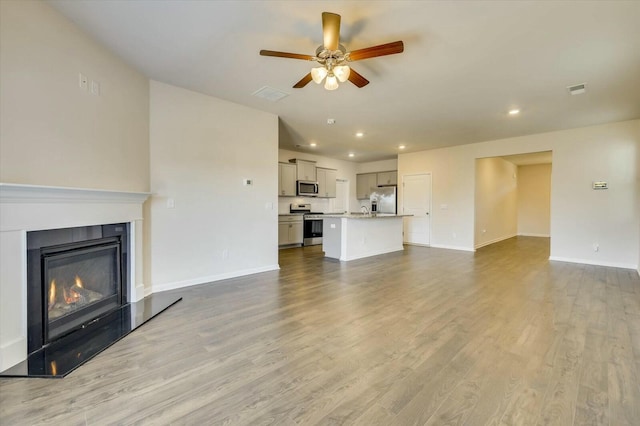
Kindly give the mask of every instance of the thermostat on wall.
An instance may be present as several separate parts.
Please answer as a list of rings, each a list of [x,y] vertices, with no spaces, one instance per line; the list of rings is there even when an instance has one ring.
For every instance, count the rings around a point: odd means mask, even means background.
[[[251,179],[243,179],[243,185],[245,186],[249,186],[253,185],[253,180]]]
[[[593,189],[596,190],[601,190],[608,189],[608,185],[607,182],[603,181],[594,181],[593,184]]]

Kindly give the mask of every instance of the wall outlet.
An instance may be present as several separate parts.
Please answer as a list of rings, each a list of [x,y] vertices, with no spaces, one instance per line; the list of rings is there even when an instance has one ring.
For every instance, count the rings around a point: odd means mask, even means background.
[[[79,86],[81,89],[86,91],[88,88],[88,80],[86,76],[84,74],[80,73],[79,74]]]
[[[594,252],[598,252],[599,250],[599,245],[598,243],[594,243],[593,246],[593,248]]]
[[[175,200],[172,198],[168,198],[167,201],[167,208],[171,209],[174,208],[175,208]]]
[[[226,248],[222,250],[222,257],[223,259],[227,259],[229,254],[229,250]]]

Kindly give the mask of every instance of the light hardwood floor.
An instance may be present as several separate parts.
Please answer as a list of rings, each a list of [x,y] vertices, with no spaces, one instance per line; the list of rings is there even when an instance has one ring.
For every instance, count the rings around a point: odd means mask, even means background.
[[[185,299],[64,379],[0,379],[0,425],[40,424],[237,424],[486,425],[584,425],[589,424],[640,425],[640,281],[636,271],[547,261],[549,239],[518,237],[470,253],[410,246],[403,252],[345,263],[324,260],[319,247],[280,251],[281,270],[180,290]]]

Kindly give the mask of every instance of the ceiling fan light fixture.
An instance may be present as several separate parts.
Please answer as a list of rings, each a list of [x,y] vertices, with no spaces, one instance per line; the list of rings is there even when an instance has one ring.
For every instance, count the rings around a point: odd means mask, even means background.
[[[336,76],[332,74],[329,74],[326,78],[325,84],[324,87],[326,90],[335,90],[339,87],[338,82]]]
[[[348,79],[350,74],[350,70],[349,66],[345,65],[339,65],[341,66],[336,66],[333,68],[333,72],[340,82],[346,82]]]
[[[312,68],[311,73],[313,81],[317,84],[320,84],[325,77],[326,77],[328,72],[326,68],[324,67],[315,67],[317,68]]]

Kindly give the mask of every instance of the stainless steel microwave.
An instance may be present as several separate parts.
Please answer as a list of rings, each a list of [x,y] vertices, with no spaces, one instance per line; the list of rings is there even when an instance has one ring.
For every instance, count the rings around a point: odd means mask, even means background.
[[[318,183],[311,181],[305,181],[297,180],[297,195],[307,197],[318,197]]]

